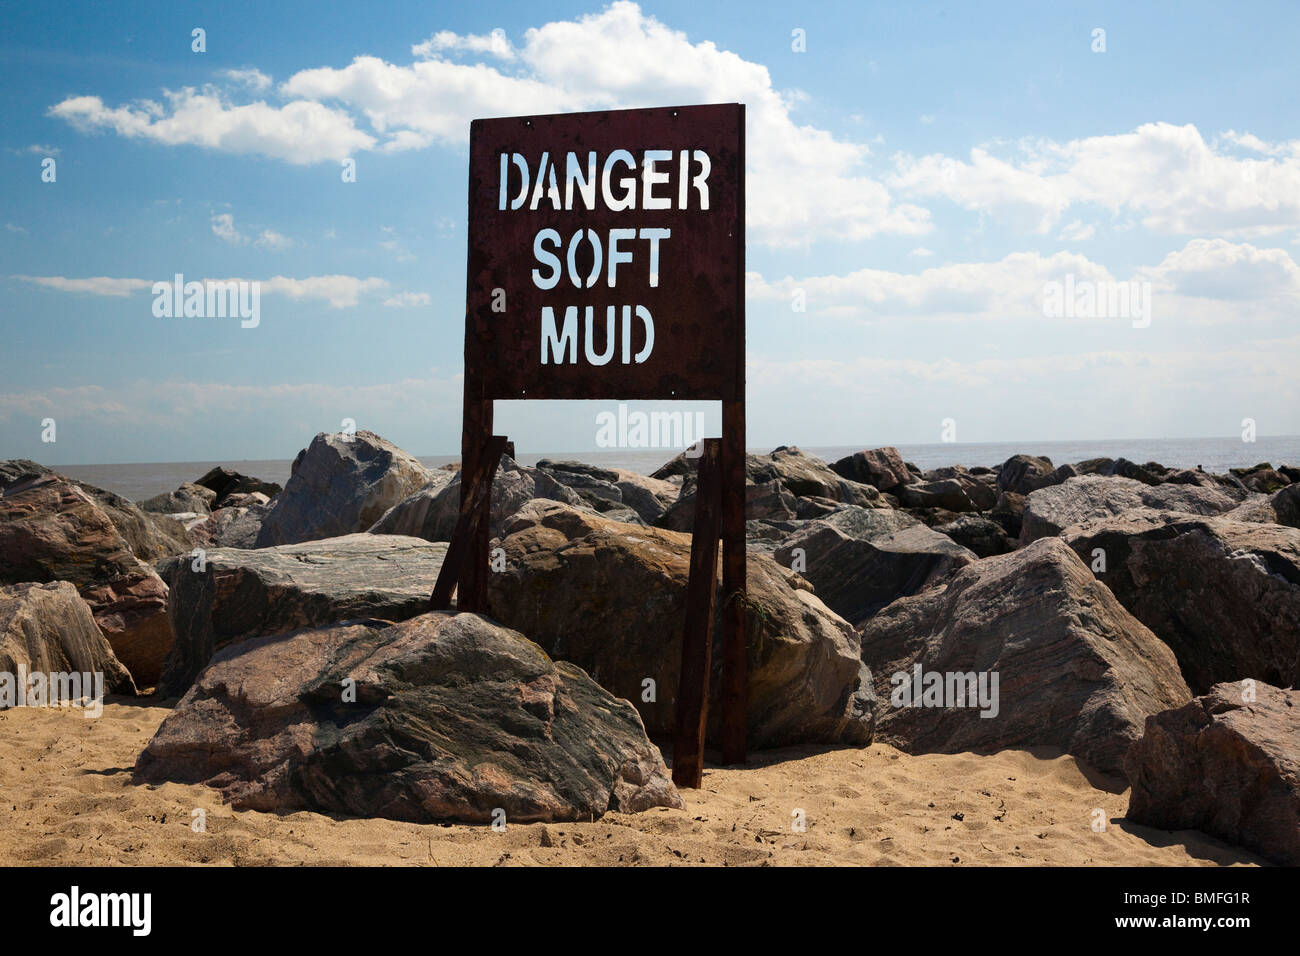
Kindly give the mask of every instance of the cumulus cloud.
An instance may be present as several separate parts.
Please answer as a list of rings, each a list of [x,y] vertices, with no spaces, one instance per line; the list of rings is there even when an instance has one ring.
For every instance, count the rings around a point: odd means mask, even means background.
[[[190,145],[236,154],[260,154],[294,164],[307,164],[329,160],[337,161],[355,152],[373,148],[376,138],[356,128],[348,112],[301,98],[277,107],[262,101],[241,105],[232,104],[216,90],[187,88],[165,92],[165,104],[146,99],[130,106],[108,107],[99,96],[74,96],[50,107],[49,116],[65,120],[81,131],[109,130],[127,138],[148,140],[169,146]]]
[[[460,146],[467,140],[470,120],[477,117],[702,102],[743,102],[748,106],[748,226],[753,239],[775,246],[801,245],[819,238],[862,239],[881,234],[923,234],[930,229],[929,213],[918,205],[894,203],[887,188],[868,172],[869,148],[794,119],[795,95],[775,89],[766,67],[665,25],[632,3],[621,0],[597,13],[527,29],[516,48],[500,30],[481,36],[440,32],[412,48],[417,61],[404,65],[360,55],[345,67],[315,67],[293,74],[277,88],[285,105],[233,104],[216,90],[168,92],[165,103],[146,101],[132,106],[108,107],[96,96],[71,97],[51,108],[51,114],[84,129],[111,129],[120,135],[268,156],[299,164],[337,158],[362,150],[401,151],[437,144]],[[509,73],[489,63],[452,62],[441,54],[455,52],[510,61]]]
[[[1147,123],[1128,133],[1089,137],[1060,144],[1050,141],[1025,142],[1013,158],[1002,158],[983,148],[972,149],[968,161],[941,155],[896,157],[897,170],[886,182],[909,195],[946,198],[969,210],[991,210],[1046,234],[1074,204],[1091,203],[1117,214],[1136,214],[1147,228],[1162,233],[1180,235],[1208,232],[1241,237],[1269,234],[1295,226],[1300,219],[1300,155],[1292,145],[1274,146],[1244,135],[1233,134],[1233,142],[1251,142],[1270,158],[1238,158],[1208,143],[1193,124]]]
[[[411,51],[413,55],[423,58],[432,58],[446,52],[465,52],[491,55],[506,60],[513,60],[517,54],[502,29],[498,28],[485,35],[459,35],[451,31],[444,30],[436,33],[421,43],[412,46]]]
[[[403,292],[385,299],[384,305],[388,307],[408,307],[427,306],[431,304],[431,296],[427,293]]]
[[[74,278],[55,276],[38,276],[16,275],[13,278],[42,286],[57,291],[116,297],[124,297],[152,286],[152,281],[147,279],[102,277]]]
[[[1197,239],[1170,253],[1157,265],[1137,268],[1130,275],[1116,276],[1100,264],[1078,253],[1060,252],[1048,257],[1036,252],[1015,252],[998,261],[949,264],[909,274],[868,268],[846,274],[768,279],[754,271],[747,275],[747,299],[754,304],[793,302],[799,293],[809,316],[871,322],[903,317],[911,320],[996,322],[1042,317],[1046,284],[1063,282],[1071,275],[1074,283],[1149,282],[1160,321],[1177,321],[1194,325],[1225,324],[1246,321],[1289,320],[1300,311],[1300,265],[1282,248],[1261,249],[1246,243]],[[1068,321],[1096,321],[1083,318]]]
[[[389,285],[387,280],[375,277],[363,278],[337,274],[298,278],[278,275],[259,280],[244,278],[204,278],[202,282],[259,282],[262,295],[283,295],[295,300],[321,300],[336,308],[354,307],[365,296],[385,292]],[[45,277],[16,275],[12,278],[37,284],[53,290],[106,296],[123,297],[137,292],[151,289],[155,281],[151,279],[98,277],[86,278]],[[168,276],[159,281],[172,282],[172,277]]]
[[[244,86],[256,91],[263,91],[270,87],[272,81],[270,77],[254,67],[246,69],[230,69],[223,71],[221,75],[236,85]]]

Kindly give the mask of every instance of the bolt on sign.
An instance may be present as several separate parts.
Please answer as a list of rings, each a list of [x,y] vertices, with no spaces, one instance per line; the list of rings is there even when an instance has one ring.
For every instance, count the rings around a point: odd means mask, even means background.
[[[743,105],[713,105],[481,120],[471,124],[467,366],[482,370],[484,398],[738,400],[743,397]]]
[[[456,588],[459,610],[486,610],[491,480],[507,439],[492,434],[494,400],[713,400],[722,402],[722,437],[702,444],[677,720],[673,778],[681,785],[699,787],[707,712],[716,563],[709,558],[722,538],[722,752],[725,763],[744,762],[746,739],[745,543],[744,522],[744,105],[724,104],[475,120],[471,125],[461,516],[431,602],[436,610],[447,607]]]

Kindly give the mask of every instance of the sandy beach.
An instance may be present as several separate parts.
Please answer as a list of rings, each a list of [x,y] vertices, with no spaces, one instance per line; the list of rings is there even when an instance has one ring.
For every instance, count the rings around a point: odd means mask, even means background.
[[[0,783],[7,806],[0,816],[0,865],[400,865],[438,866],[801,865],[1258,865],[1259,858],[1195,831],[1171,833],[1126,823],[1127,791],[1088,772],[1071,756],[1042,751],[910,756],[881,743],[862,749],[800,747],[755,754],[745,768],[706,768],[703,790],[684,790],[685,812],[661,808],[632,815],[612,813],[595,823],[510,825],[502,833],[483,826],[409,824],[390,820],[337,818],[312,812],[278,814],[231,810],[205,785],[135,785],[129,769],[170,708],[156,702],[109,699],[99,719],[86,719],[80,711],[24,708],[0,712]],[[194,809],[206,811],[206,833],[190,829]],[[806,832],[791,830],[794,809],[805,811]],[[1093,832],[1094,808],[1105,811],[1106,832]]]

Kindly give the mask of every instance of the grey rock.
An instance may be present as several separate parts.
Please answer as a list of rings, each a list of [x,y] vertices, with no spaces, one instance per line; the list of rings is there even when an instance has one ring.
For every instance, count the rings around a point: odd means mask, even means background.
[[[18,682],[18,673],[51,675],[64,674],[101,674],[103,693],[136,695],[137,690],[130,674],[118,660],[93,618],[91,610],[71,582],[58,581],[46,583],[27,583],[0,587],[0,674],[9,675],[15,682],[13,693],[23,693],[27,689]],[[93,676],[91,686],[82,685],[83,694],[94,696]]]
[[[1106,567],[1099,576],[1125,607],[1170,646],[1176,655],[1186,681],[1195,693],[1205,693],[1212,684],[1250,677],[1279,686],[1293,686],[1300,677],[1300,530],[1277,525],[1240,522],[1221,517],[1203,517],[1144,509],[1068,528],[1063,539],[1090,565],[1099,549]]]
[[[1132,785],[1127,817],[1134,822],[1167,830],[1197,829],[1236,845],[1252,849],[1267,860],[1286,866],[1300,866],[1300,693],[1253,681],[1252,699],[1245,699],[1243,683],[1217,683],[1206,694],[1178,709],[1168,710],[1147,718],[1144,735],[1129,751],[1124,765]]]
[[[656,749],[648,740],[634,707],[614,698],[572,664],[555,662],[525,637],[476,615],[426,614],[403,623],[363,621],[257,639],[221,653],[162,725],[137,760],[137,781],[203,783],[218,789],[235,808],[280,812],[307,810],[428,823],[443,821],[487,823],[503,810],[505,822],[592,820],[608,811],[631,813],[655,807],[685,808]],[[348,684],[355,687],[355,703],[342,697]]]
[[[778,563],[807,577],[824,604],[856,626],[898,598],[915,593],[977,558],[972,552],[902,512],[847,507],[823,519],[811,521],[782,541],[773,553]]]
[[[256,543],[258,548],[341,536],[367,530],[390,508],[425,485],[432,477],[414,457],[372,432],[362,430],[350,436],[338,433],[318,434],[309,447],[300,452],[293,465],[291,476],[282,492],[275,496],[263,521]]]
[[[1042,746],[1060,748],[1106,773],[1121,773],[1123,755],[1141,733],[1146,716],[1186,702],[1191,696],[1170,650],[1126,611],[1060,539],[1044,539],[1016,552],[989,558],[960,569],[941,585],[892,603],[862,627],[862,654],[874,676],[881,707],[877,737],[910,753],[984,752]],[[945,695],[929,699],[904,692],[915,686],[918,665],[923,675],[935,673],[945,690],[972,687],[965,677],[985,680],[983,701]]]
[[[1059,485],[1043,488],[1028,494],[1019,543],[1023,545],[1042,537],[1058,535],[1066,528],[1082,521],[1116,515],[1141,508],[1149,508],[1201,515],[1219,514],[1232,510],[1238,502],[1219,490],[1189,485],[1166,484],[1153,486],[1122,477],[1080,476]]]
[[[410,537],[362,534],[255,550],[224,548],[207,551],[202,564],[186,555],[161,564],[160,573],[169,586],[167,607],[175,642],[163,671],[160,688],[168,696],[182,695],[218,649],[256,637],[365,617],[397,621],[426,612],[448,546]]]
[[[528,504],[507,526],[500,546],[505,550],[507,570],[489,575],[489,608],[493,617],[534,637],[551,655],[580,665],[606,689],[635,703],[651,735],[674,734],[690,548],[689,535],[610,521],[607,517],[540,500]],[[747,561],[748,695],[748,742],[754,750],[811,742],[864,744],[870,741],[874,702],[865,686],[856,635],[851,626],[825,606],[800,579],[764,555],[750,554]],[[716,694],[721,664],[721,625],[715,621],[712,683]],[[710,710],[709,740],[717,740],[719,712]],[[654,680],[654,700],[644,700],[647,679]],[[728,596],[720,591],[715,602],[719,618]]]

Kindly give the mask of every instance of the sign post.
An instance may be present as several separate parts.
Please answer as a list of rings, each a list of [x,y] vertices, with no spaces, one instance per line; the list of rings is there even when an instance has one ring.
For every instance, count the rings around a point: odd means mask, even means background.
[[[724,426],[717,458],[723,564],[721,724],[724,761],[745,760],[746,656],[745,625],[744,420],[744,105],[724,104],[477,120],[471,123],[461,520],[465,533],[464,564],[448,572],[458,576],[459,609],[481,611],[486,607],[490,498],[489,454],[494,401],[530,399],[720,401]],[[708,672],[682,676],[682,686],[709,688]]]

